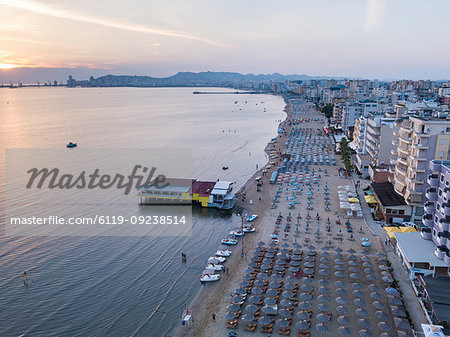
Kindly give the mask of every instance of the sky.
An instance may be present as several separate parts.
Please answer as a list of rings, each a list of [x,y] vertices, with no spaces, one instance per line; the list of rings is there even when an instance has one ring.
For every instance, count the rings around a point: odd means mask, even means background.
[[[178,0],[164,1],[142,0],[117,1],[105,0],[0,0],[0,81],[29,81],[66,80],[69,73],[78,78],[108,74],[148,75],[158,77],[170,76],[180,71],[231,71],[243,73],[274,73],[388,79],[450,79],[450,45],[448,35],[449,0],[286,0],[281,1],[265,0]]]

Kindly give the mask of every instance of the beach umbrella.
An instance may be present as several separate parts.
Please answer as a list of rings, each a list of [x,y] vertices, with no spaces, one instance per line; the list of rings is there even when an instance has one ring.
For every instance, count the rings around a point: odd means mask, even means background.
[[[394,305],[398,305],[396,306],[402,305],[403,305],[403,304],[400,298],[396,296],[387,295],[389,304]]]
[[[316,254],[314,250],[309,250],[307,253],[308,256],[315,256],[315,254]]]
[[[270,264],[268,265],[272,264],[273,261],[272,260],[268,258],[264,258],[262,261],[262,264]]]
[[[308,322],[303,320],[304,321],[301,321],[297,322],[295,326],[296,326],[297,329],[301,331],[307,330],[311,327],[310,326]]]
[[[265,244],[265,242],[261,241],[259,241],[257,245],[260,246],[264,246]]]
[[[380,309],[380,310],[385,309],[385,305],[382,303],[378,301],[374,301],[372,304],[375,308]]]
[[[366,274],[374,274],[374,273],[373,269],[369,268],[365,268],[364,271]]]
[[[342,265],[344,264],[344,261],[341,259],[336,259],[334,260],[335,264]]]
[[[258,311],[258,307],[257,306],[253,304],[250,304],[245,307],[245,311],[249,313],[253,313],[252,314],[257,312]]]
[[[262,326],[266,326],[271,324],[272,322],[270,318],[266,316],[263,316],[258,319],[258,323],[262,325]]]
[[[349,267],[348,270],[353,273],[360,273],[360,269],[356,267]]]
[[[293,273],[297,273],[301,270],[299,268],[295,267],[289,267],[288,270]]]
[[[301,288],[301,291],[306,292],[310,292],[314,289],[309,285],[303,285],[299,288]]]
[[[242,295],[247,293],[247,290],[243,288],[239,288],[235,290],[235,293],[240,294]]]
[[[329,312],[331,309],[329,305],[325,303],[319,303],[317,307],[320,311]]]
[[[302,320],[306,320],[310,318],[310,314],[306,311],[299,311],[296,316],[297,316],[298,319]]]
[[[318,321],[322,322],[326,322],[330,321],[330,317],[328,315],[321,313],[316,316],[316,317]]]
[[[284,299],[280,301],[279,306],[282,307],[290,307],[292,306],[292,302],[291,301],[287,299]]]
[[[277,310],[271,306],[263,306],[262,311],[264,314],[271,315],[275,315],[277,314]]]
[[[369,262],[370,260],[370,258],[366,256],[362,256],[361,259],[363,262]]]
[[[405,310],[401,307],[393,306],[391,306],[391,311],[392,315],[398,317],[405,318],[407,317],[406,314]]]
[[[362,242],[361,246],[362,245],[364,247],[369,247],[372,245],[370,244],[372,243],[366,241]]]
[[[276,324],[278,327],[285,328],[289,326],[290,324],[288,320],[284,319],[278,319],[276,322]]]
[[[373,299],[377,300],[381,300],[382,298],[382,296],[377,292],[371,292],[370,295]]]
[[[334,265],[334,269],[339,271],[343,271],[346,269],[341,265]]]
[[[270,278],[271,281],[278,281],[282,279],[282,276],[279,274],[272,274]]]
[[[373,268],[373,264],[370,262],[363,262],[363,266],[367,268]]]
[[[273,289],[269,289],[266,291],[266,295],[270,297],[278,296],[278,290]]]
[[[363,329],[359,331],[360,336],[363,337],[373,337],[373,335],[369,330]]]
[[[347,295],[347,291],[345,289],[341,288],[337,288],[336,291],[337,294],[343,296],[343,295]]]
[[[366,329],[370,327],[370,322],[366,319],[358,319],[358,321],[357,321],[360,326],[361,327]]]
[[[265,253],[264,257],[268,259],[272,259],[276,256],[272,253]]]
[[[376,277],[372,274],[368,274],[367,276],[366,274],[366,279],[370,280],[371,281],[376,281]]]
[[[245,298],[241,295],[234,295],[233,297],[232,295],[231,301],[237,303],[242,302]]]
[[[309,310],[311,309],[311,305],[310,302],[306,301],[305,301],[298,303],[298,307],[302,310]]]
[[[290,291],[283,291],[282,294],[283,297],[289,299],[294,298],[294,293]]]
[[[320,265],[319,263],[319,268],[325,269],[329,269],[330,268],[330,264],[326,263],[321,263]]]
[[[319,292],[323,294],[326,294],[330,293],[330,289],[324,286],[320,286],[318,289]],[[319,283],[320,285],[320,282]]]
[[[261,296],[252,295],[254,296],[250,296],[248,300],[250,303],[254,304],[258,304],[261,300]]]
[[[298,267],[302,264],[298,261],[291,261],[290,264],[290,266],[294,267]]]
[[[275,281],[271,281],[269,284],[269,287],[275,289],[277,289],[281,287],[281,282],[279,281],[273,280]]]
[[[386,332],[385,332],[381,334],[380,333],[380,337],[394,337],[392,335]]]
[[[312,295],[308,293],[301,293],[299,296],[300,299],[306,301],[304,300],[308,301],[312,299]]]
[[[273,254],[277,251],[272,247],[268,248],[267,250],[267,253]],[[274,245],[273,242],[270,244],[272,246],[272,243],[274,247],[275,246],[277,245],[275,243]]]
[[[367,255],[370,254],[369,250],[364,250],[360,253]]]
[[[236,312],[240,311],[241,308],[240,305],[236,304],[231,304],[226,308],[231,312]]]
[[[265,286],[265,282],[262,280],[256,280],[253,285],[259,287]]]
[[[258,273],[256,277],[259,280],[266,280],[270,277],[265,273]]]
[[[349,262],[348,260],[348,264],[352,266],[356,266],[360,264],[359,263],[353,260],[350,260]]]
[[[375,312],[375,315],[379,320],[384,321],[388,320],[389,318],[389,316],[383,311],[380,310]]]
[[[330,254],[327,252],[322,252],[321,251],[320,256],[324,257],[328,257]],[[325,261],[320,260],[323,262]]]
[[[251,290],[252,294],[259,295],[263,294],[264,292],[262,288],[256,287],[255,288],[251,288],[253,289]]]
[[[335,283],[336,287],[337,287],[341,288],[346,287],[346,283],[342,281],[338,280],[340,281],[336,281]]]
[[[364,294],[359,290],[355,290],[352,292],[355,297],[359,297],[360,298],[364,296]]]
[[[312,279],[308,277],[304,277],[303,279],[302,277],[302,283],[303,283],[307,285],[309,285],[313,283],[314,281]]]
[[[312,262],[305,262],[304,265],[304,267],[309,268],[314,268],[315,264]]]
[[[338,333],[343,336],[351,336],[351,330],[346,327],[342,326],[341,325],[338,329]]]
[[[286,318],[291,317],[291,313],[290,310],[286,309],[282,309],[280,310],[279,311],[279,315],[282,317]]]
[[[378,266],[379,269],[383,270],[387,270],[391,269],[387,266],[382,264]]]
[[[310,275],[314,274],[314,270],[310,268],[307,268],[303,270],[304,274],[309,275]]]
[[[250,260],[253,262],[259,262],[260,260],[260,258],[256,256],[252,257]],[[217,263],[216,264],[220,262],[217,260],[216,261],[218,262],[212,262],[212,260],[209,262],[213,263]]]
[[[366,317],[368,316],[368,312],[365,309],[361,308],[357,308],[355,311],[356,314],[361,317]]]
[[[243,278],[244,281],[249,281],[253,279],[254,278],[250,275],[244,275]]]
[[[344,278],[345,276],[345,274],[341,271],[338,271],[334,272],[334,275],[339,278]]]
[[[258,264],[254,262],[250,262],[248,265],[249,267],[256,268],[258,267]]]
[[[294,277],[290,275],[286,277],[286,282],[291,283],[295,283],[297,282],[297,278]]]
[[[307,262],[315,262],[315,257],[313,256],[306,256],[304,260]]]
[[[320,332],[326,332],[330,331],[330,329],[329,325],[322,323],[320,323],[316,325],[316,329]]]
[[[339,304],[345,304],[347,303],[347,299],[342,297],[338,297],[334,300]]]
[[[294,249],[292,253],[295,255],[301,255],[302,253],[303,252],[299,249]]]
[[[347,250],[348,253],[353,254],[356,252],[353,248],[349,248],[351,249]]]
[[[278,302],[273,298],[269,297],[270,298],[265,298],[264,300],[264,304],[269,305],[274,305]]]
[[[273,267],[269,264],[262,264],[261,267],[262,270],[271,270],[272,268]]]
[[[365,300],[358,298],[353,301],[356,306],[361,307],[365,307],[366,305],[366,304]]]
[[[360,275],[355,273],[351,273],[350,276],[350,278],[355,279],[360,279]]]
[[[386,322],[382,321],[378,323],[378,326],[381,331],[383,331],[388,332],[392,330],[391,326]]]
[[[383,275],[382,280],[387,283],[391,283],[393,282],[393,278],[390,276],[384,276]]]
[[[352,287],[356,289],[362,289],[363,287],[364,286],[360,283],[356,282],[357,283],[352,283]]]
[[[388,294],[395,295],[398,293],[397,289],[390,287],[386,288],[385,290]]]
[[[321,286],[325,286],[329,285],[329,281],[325,279],[320,279],[318,282],[319,285]]]
[[[340,324],[344,325],[348,325],[350,324],[350,320],[349,320],[348,316],[346,316],[340,315],[342,316],[338,316],[337,320]]]
[[[347,256],[347,259],[350,260],[354,261],[357,260],[357,256],[352,254],[352,255]]]
[[[330,301],[330,297],[329,297],[325,295],[319,295],[317,298],[319,302],[321,302],[325,303]]]
[[[255,318],[254,315],[250,314],[244,314],[241,319],[244,322],[248,323],[254,321]]]
[[[225,315],[225,319],[228,320],[226,321],[233,320],[236,318],[236,314],[234,313],[228,313]]]
[[[243,281],[239,283],[240,288],[241,287],[245,287],[243,288],[249,287],[250,284],[249,281]]]
[[[348,308],[345,306],[341,305],[341,306],[336,307],[336,310],[341,314],[348,314],[350,312]]]
[[[284,267],[283,267],[279,265],[278,265],[274,267],[274,270],[279,271],[284,271]]]
[[[296,289],[296,286],[294,284],[290,283],[286,283],[283,288],[287,290],[292,290]]]
[[[408,320],[402,318],[394,317],[394,321],[395,325],[398,329],[409,330],[411,329],[410,325],[408,321]]]
[[[320,275],[325,276],[329,276],[331,274],[329,270],[327,269],[320,269],[319,272]]]

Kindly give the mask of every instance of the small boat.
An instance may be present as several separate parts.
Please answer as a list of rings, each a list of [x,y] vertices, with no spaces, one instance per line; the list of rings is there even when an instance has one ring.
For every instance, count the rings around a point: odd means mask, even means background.
[[[217,256],[225,257],[229,257],[230,256],[232,252],[228,250],[219,250],[214,254]]]
[[[221,243],[225,245],[235,245],[237,244],[237,240],[233,239],[222,239]]]
[[[228,170],[230,168],[226,165],[225,165],[221,168],[224,170]]]
[[[215,257],[211,257],[208,259],[208,263],[213,263],[217,261],[219,262],[217,263],[222,263],[226,260],[225,257],[213,256]]]
[[[243,232],[246,233],[251,233],[256,231],[257,230],[253,227],[252,226],[248,227],[244,227]]]
[[[65,146],[68,148],[73,148],[77,147],[77,143],[70,142]]]
[[[239,230],[234,230],[228,233],[231,235],[240,236],[243,236],[245,233],[243,231]]]
[[[218,281],[220,279],[220,275],[212,274],[205,274],[200,277],[200,282],[204,283],[205,282],[209,282]]]
[[[257,220],[255,219],[259,216],[255,214],[252,214],[254,215],[250,215],[247,219],[247,222],[251,222],[255,220]]]
[[[222,265],[218,264],[208,263],[205,267],[205,269],[217,271],[220,271],[224,269],[224,267]]]

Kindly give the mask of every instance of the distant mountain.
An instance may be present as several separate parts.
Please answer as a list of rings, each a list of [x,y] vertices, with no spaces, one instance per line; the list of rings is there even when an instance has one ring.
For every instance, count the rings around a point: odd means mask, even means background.
[[[282,82],[288,80],[294,81],[316,79],[328,79],[332,77],[319,76],[297,75],[283,75],[278,73],[270,74],[243,74],[232,72],[214,72],[208,71],[199,73],[189,72],[180,72],[172,76],[162,78],[158,78],[146,76],[110,75],[103,76],[96,78],[91,77],[89,81],[84,80],[80,81],[75,80],[68,84],[74,86],[164,86],[230,86],[245,82],[266,83],[271,81],[276,82]],[[338,80],[343,78],[334,78]]]

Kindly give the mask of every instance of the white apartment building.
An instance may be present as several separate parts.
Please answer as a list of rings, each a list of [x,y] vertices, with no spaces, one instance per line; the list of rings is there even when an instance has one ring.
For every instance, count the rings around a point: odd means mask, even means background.
[[[395,118],[387,118],[382,115],[372,115],[367,119],[366,146],[367,152],[371,158],[371,163],[377,165],[383,164],[390,165],[391,153],[394,146],[392,143]]]

